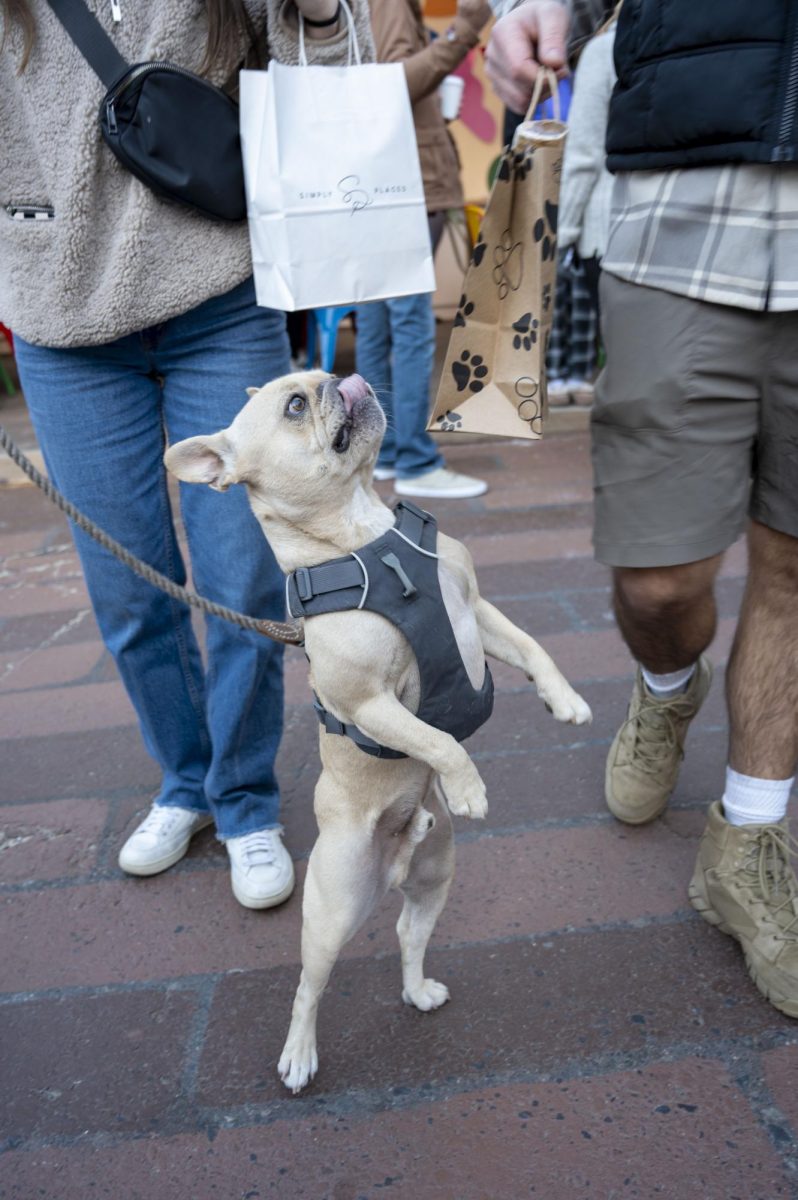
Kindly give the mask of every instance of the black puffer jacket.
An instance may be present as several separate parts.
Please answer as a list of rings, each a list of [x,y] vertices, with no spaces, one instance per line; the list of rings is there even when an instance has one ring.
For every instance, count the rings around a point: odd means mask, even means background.
[[[607,138],[608,166],[611,171],[652,169],[721,163],[798,161],[798,0],[626,0],[619,18],[615,47],[618,80],[611,103]]]

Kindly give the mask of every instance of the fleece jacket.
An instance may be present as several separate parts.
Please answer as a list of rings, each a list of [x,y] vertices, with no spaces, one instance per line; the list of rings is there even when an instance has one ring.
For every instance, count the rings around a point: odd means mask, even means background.
[[[105,89],[44,0],[29,0],[37,28],[34,46],[26,69],[21,72],[22,32],[13,22],[7,30],[0,63],[0,321],[31,343],[53,347],[99,345],[160,323],[238,285],[252,273],[247,224],[220,222],[159,198],[118,162],[100,136],[98,114]],[[196,71],[203,58],[208,30],[204,0],[120,0],[122,20],[114,23],[109,0],[86,0],[127,61],[167,60]],[[259,42],[260,58],[296,64],[299,51],[293,0],[245,0]],[[306,39],[309,62],[339,64],[347,61],[347,32],[343,29],[327,40]],[[375,59],[366,0],[351,0],[364,62]],[[206,77],[220,87],[230,83],[250,48],[243,39],[230,61],[217,66]],[[28,206],[42,210],[45,219],[13,219],[11,210]]]

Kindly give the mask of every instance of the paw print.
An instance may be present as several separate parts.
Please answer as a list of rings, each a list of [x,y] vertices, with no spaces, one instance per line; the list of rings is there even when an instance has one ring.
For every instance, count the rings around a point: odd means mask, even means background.
[[[544,262],[555,257],[556,251],[556,238],[558,214],[558,206],[547,200],[544,205],[545,217],[538,218],[533,228],[533,236],[535,243],[542,243],[542,258]]]
[[[473,354],[466,350],[460,355],[460,360],[452,364],[452,373],[459,393],[467,389],[476,394],[484,388],[483,381],[488,374],[488,370],[481,355]]]
[[[551,306],[552,296],[552,287],[550,283],[545,283],[542,290],[542,307],[544,313],[548,312]]]
[[[531,313],[527,312],[520,317],[512,326],[516,333],[513,339],[513,348],[518,349],[522,347],[528,351],[537,340],[537,331],[539,324],[538,320],[533,318]]]
[[[509,181],[512,176],[513,170],[512,170],[514,154],[508,147],[503,153],[500,159],[496,179],[503,181]]]
[[[488,245],[483,239],[480,231],[472,251],[472,261],[474,265],[478,267],[481,263]]]
[[[468,299],[464,293],[460,298],[458,309],[453,322],[454,327],[463,326],[467,325],[467,320],[474,311],[474,303]]]
[[[515,180],[523,182],[531,170],[533,163],[533,148],[528,145],[524,151],[515,153],[513,157],[512,167]]]
[[[509,228],[503,232],[501,243],[494,248],[494,263],[493,278],[498,290],[499,299],[504,300],[510,291],[516,291],[520,287],[523,277],[523,245],[520,241],[513,244]]]
[[[460,414],[455,411],[447,410],[445,413],[440,415],[437,419],[442,431],[458,431],[462,425],[462,418]]]

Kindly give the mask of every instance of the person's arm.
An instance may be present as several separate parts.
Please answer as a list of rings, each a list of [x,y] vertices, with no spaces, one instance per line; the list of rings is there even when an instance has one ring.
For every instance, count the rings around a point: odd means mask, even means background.
[[[403,62],[411,103],[435,91],[445,77],[459,66],[470,50],[479,43],[480,32],[491,16],[491,6],[482,0],[458,0],[456,16],[445,33],[434,39],[421,50],[416,50],[415,19],[405,0],[371,0],[372,21],[378,62]]]
[[[560,72],[566,65],[566,42],[570,19],[570,6],[557,0],[526,0],[497,22],[492,32],[485,55],[486,72],[496,93],[506,106],[515,112],[526,112],[539,66],[544,65]]]
[[[603,172],[605,159],[605,142],[609,105],[614,83],[613,48],[614,36],[603,34],[591,40],[584,48],[575,74],[573,95],[570,108],[562,174],[558,231],[558,243],[562,249],[577,242],[581,233],[585,210],[591,195]]]

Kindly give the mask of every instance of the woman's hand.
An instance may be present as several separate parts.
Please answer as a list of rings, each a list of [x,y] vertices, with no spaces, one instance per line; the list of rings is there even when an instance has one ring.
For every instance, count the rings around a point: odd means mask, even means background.
[[[491,5],[483,0],[457,0],[457,15],[467,21],[475,33],[479,33],[492,16]]]

